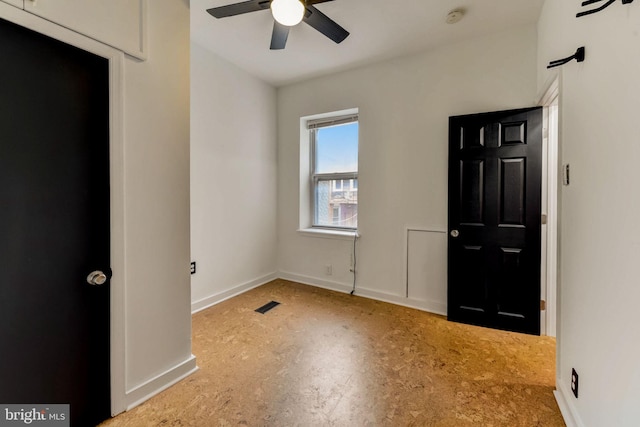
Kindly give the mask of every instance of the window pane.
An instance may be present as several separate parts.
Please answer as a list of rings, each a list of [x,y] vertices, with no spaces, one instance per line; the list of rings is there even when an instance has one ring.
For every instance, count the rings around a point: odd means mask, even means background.
[[[315,162],[315,172],[319,174],[324,173],[358,172],[358,122],[348,124],[316,129],[315,140],[316,157]]]
[[[316,200],[316,221],[314,225],[330,227],[336,227],[357,228],[357,190],[348,190],[348,186],[344,186],[338,189],[341,180],[320,180],[317,185],[315,194]],[[357,187],[357,178],[354,183]]]

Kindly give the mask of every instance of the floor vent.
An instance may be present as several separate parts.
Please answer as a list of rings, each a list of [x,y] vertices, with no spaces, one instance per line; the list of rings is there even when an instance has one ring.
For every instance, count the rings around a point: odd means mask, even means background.
[[[281,303],[274,301],[272,301],[255,310],[257,312],[264,314],[275,307]]]

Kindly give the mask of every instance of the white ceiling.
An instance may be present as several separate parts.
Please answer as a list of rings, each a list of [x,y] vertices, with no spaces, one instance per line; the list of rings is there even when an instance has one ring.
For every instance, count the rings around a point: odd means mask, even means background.
[[[273,51],[269,49],[273,20],[269,10],[255,12],[219,19],[207,14],[206,9],[238,2],[240,0],[190,0],[192,40],[261,79],[275,86],[280,86],[346,69],[423,51],[470,38],[536,22],[544,0],[337,0],[315,5],[318,9],[349,31],[351,35],[340,44],[336,44],[303,22],[291,29],[285,50]],[[461,22],[452,25],[444,23],[448,12],[457,8],[464,8],[467,12]]]

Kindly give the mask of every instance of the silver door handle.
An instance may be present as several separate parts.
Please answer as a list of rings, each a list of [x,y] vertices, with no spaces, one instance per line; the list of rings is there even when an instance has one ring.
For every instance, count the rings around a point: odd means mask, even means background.
[[[101,285],[105,283],[107,279],[107,276],[101,271],[97,270],[92,272],[87,276],[87,282],[91,285]]]
[[[454,229],[450,233],[451,237],[456,238],[459,236],[459,231]]]

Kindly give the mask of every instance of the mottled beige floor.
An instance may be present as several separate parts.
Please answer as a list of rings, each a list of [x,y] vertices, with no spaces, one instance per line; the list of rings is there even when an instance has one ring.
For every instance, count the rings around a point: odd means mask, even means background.
[[[193,350],[201,370],[138,407],[102,424],[109,427],[130,426],[449,426],[565,426],[553,396],[555,369],[555,341],[550,338],[515,334],[447,322],[443,317],[415,310],[281,280],[277,280],[193,315]],[[264,315],[253,310],[272,300],[282,304]]]

